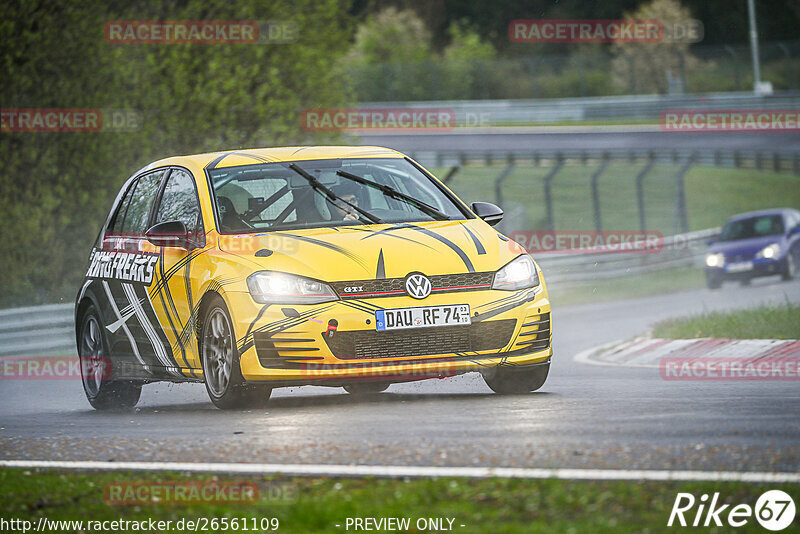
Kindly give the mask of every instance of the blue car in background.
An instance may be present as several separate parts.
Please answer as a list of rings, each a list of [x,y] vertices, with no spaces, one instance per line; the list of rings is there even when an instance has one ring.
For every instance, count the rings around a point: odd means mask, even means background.
[[[797,267],[800,263],[800,211],[793,209],[771,209],[740,214],[731,218],[725,223],[719,236],[710,242],[710,248],[706,256],[705,267],[707,285],[709,289],[718,289],[725,280],[735,280],[746,286],[752,278],[780,274],[784,280],[790,280],[797,274]]]

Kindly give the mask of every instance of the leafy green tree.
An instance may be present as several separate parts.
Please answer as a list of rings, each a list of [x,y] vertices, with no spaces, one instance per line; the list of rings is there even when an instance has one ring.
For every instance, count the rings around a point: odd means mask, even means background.
[[[350,100],[346,80],[335,64],[346,51],[350,25],[344,0],[245,0],[234,5],[220,0],[192,0],[167,3],[140,1],[117,6],[104,2],[41,1],[9,0],[0,6],[0,59],[4,68],[0,81],[0,100],[3,108],[79,108],[139,110],[144,120],[139,128],[127,132],[0,133],[0,156],[4,162],[0,178],[0,204],[7,253],[0,274],[0,306],[23,305],[74,298],[88,252],[113,199],[125,179],[144,164],[171,155],[245,147],[317,143],[329,139],[329,134],[310,134],[301,129],[300,116],[304,108],[341,106]],[[254,20],[289,21],[296,25],[297,41],[285,44],[162,44],[132,45],[110,44],[103,37],[103,25],[110,20]]]
[[[703,64],[689,52],[689,44],[685,42],[670,42],[666,40],[661,42],[651,43],[614,43],[611,48],[615,58],[612,65],[615,84],[624,92],[633,93],[666,93],[675,88],[685,90],[686,80],[690,73],[700,69]],[[677,23],[688,21],[691,17],[691,11],[680,4],[679,0],[652,0],[630,13],[625,15],[625,19],[656,20],[669,27]]]

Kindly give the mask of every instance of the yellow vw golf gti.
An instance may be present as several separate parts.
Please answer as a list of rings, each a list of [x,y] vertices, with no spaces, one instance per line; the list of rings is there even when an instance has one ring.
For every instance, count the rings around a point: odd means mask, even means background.
[[[274,387],[314,384],[344,388],[352,394],[378,393],[394,383],[479,371],[491,389],[499,393],[523,393],[541,388],[547,377],[552,353],[550,303],[539,265],[519,246],[492,228],[504,215],[498,206],[478,201],[468,206],[418,163],[398,152],[381,147],[290,147],[232,151],[162,159],[140,170],[124,183],[93,247],[75,306],[76,336],[84,390],[91,405],[98,409],[133,407],[138,402],[143,384],[159,381],[203,381],[213,403],[220,408],[241,408],[265,403]]]

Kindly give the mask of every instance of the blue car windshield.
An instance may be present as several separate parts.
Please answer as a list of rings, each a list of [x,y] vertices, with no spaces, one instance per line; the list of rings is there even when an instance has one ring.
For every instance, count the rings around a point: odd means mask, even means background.
[[[725,224],[720,235],[719,241],[733,241],[781,234],[785,231],[782,216],[778,214],[772,215],[764,215],[730,221]]]

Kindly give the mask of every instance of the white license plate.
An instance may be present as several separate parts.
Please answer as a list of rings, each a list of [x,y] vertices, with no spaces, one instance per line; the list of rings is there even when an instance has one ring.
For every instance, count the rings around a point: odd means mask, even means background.
[[[463,304],[456,305],[445,305],[379,310],[375,312],[376,324],[376,330],[380,331],[413,328],[465,325],[471,324],[470,311],[469,305]]]
[[[746,261],[744,262],[736,262],[727,264],[725,268],[726,272],[733,273],[744,272],[753,270],[753,262]]]

